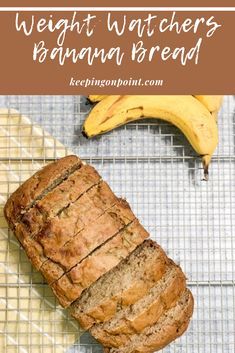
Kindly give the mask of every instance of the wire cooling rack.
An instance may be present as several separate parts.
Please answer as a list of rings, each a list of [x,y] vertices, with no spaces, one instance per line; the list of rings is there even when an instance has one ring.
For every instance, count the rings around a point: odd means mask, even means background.
[[[116,194],[127,198],[134,211],[151,235],[182,268],[187,275],[189,285],[195,297],[195,310],[190,327],[185,335],[164,349],[163,353],[235,353],[235,100],[233,96],[226,97],[218,119],[220,136],[220,142],[210,167],[210,178],[208,182],[202,181],[203,173],[201,163],[179,130],[162,122],[145,121],[130,124],[92,140],[86,140],[81,134],[81,127],[87,113],[91,107],[82,96],[1,96],[0,106],[10,109],[14,108],[31,119],[32,142],[38,138],[34,133],[34,125],[38,124],[81,158],[94,165],[110,185]],[[45,353],[65,351],[69,353],[90,353],[101,352],[100,346],[87,334],[82,332],[75,321],[70,318],[66,310],[60,309],[47,285],[43,281],[42,277],[32,268],[24,253],[8,229],[2,215],[0,221],[0,250],[0,328],[1,332],[0,351],[4,353]],[[20,183],[26,178],[27,161],[34,166],[32,170],[58,156],[58,150],[63,149],[60,144],[46,145],[44,132],[40,138],[44,154],[39,159],[32,144],[32,158],[22,153],[14,158],[13,148],[10,142],[5,145],[6,156],[0,162],[6,163],[9,172],[18,173]],[[1,197],[3,201],[15,187],[14,180],[7,186],[0,180]],[[19,130],[17,138],[24,142],[27,127]],[[10,135],[4,141],[13,138],[15,133],[14,126],[9,127]],[[1,179],[4,171],[0,170]]]

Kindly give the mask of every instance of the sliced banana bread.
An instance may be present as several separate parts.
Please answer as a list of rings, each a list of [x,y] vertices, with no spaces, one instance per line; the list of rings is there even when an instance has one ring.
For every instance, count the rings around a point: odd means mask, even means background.
[[[33,237],[44,227],[45,222],[59,214],[70,205],[83,195],[87,191],[95,185],[97,185],[101,180],[100,176],[93,167],[87,165],[83,165],[77,170],[69,176],[66,180],[61,183],[51,191],[47,193],[44,197],[37,201],[32,208],[31,208],[23,214],[21,219],[20,226],[24,225],[25,229],[25,237],[29,236]],[[16,225],[15,231],[17,236],[18,229]]]
[[[125,200],[119,199],[117,203],[93,222],[88,225],[68,242],[62,246],[55,252],[50,255],[50,259],[41,266],[40,270],[49,283],[51,283],[58,279],[66,272],[79,263],[94,250],[116,234],[127,225],[133,221],[135,217],[128,204]],[[45,251],[45,256],[49,256],[46,252]]]
[[[105,181],[102,181],[90,189],[68,207],[67,207],[55,217],[47,222],[41,231],[34,238],[43,246],[46,256],[50,258],[55,253],[66,243],[87,226],[93,222],[119,201],[118,197],[113,193]]]
[[[36,201],[42,199],[46,194],[52,190],[58,185],[69,177],[69,175],[73,173],[81,167],[82,163],[80,159],[76,156],[71,155],[63,158],[55,162],[49,164],[40,170],[22,184],[11,196],[8,200],[4,208],[5,216],[12,231],[15,227],[15,224],[24,213],[33,206]]]
[[[193,300],[190,292],[185,289],[185,278],[180,268],[172,262],[158,244],[151,240],[146,240],[148,234],[139,223],[126,201],[116,197],[94,168],[83,163],[75,156],[68,156],[47,166],[24,183],[9,199],[4,210],[7,221],[21,243],[33,265],[44,275],[63,307],[70,305],[72,315],[104,345],[108,353],[149,353],[159,349],[183,333],[187,327],[193,308]]]
[[[98,183],[101,179],[99,175],[94,168],[82,164],[80,160],[74,156],[68,156],[45,167],[24,183],[16,192],[12,194],[5,206],[4,210],[8,223],[13,229],[14,233],[24,248],[33,265],[34,265],[38,270],[47,259],[42,246],[33,237],[37,231],[43,228],[49,217],[53,217],[58,210],[69,207],[75,198],[82,195],[94,185]],[[43,179],[48,180],[52,180],[48,188]],[[31,185],[35,185],[31,195],[28,189]],[[51,208],[47,208],[47,199],[51,200]],[[39,210],[39,206],[45,205],[45,212]],[[9,212],[14,208],[12,220]],[[21,201],[19,189],[21,190],[23,196]],[[51,170],[53,178],[48,175]],[[40,194],[36,190],[39,186]],[[69,170],[64,169],[69,165]],[[61,169],[63,173],[59,176]],[[35,194],[35,199],[32,198]],[[25,210],[23,207],[25,204]]]
[[[120,231],[136,219],[127,202],[116,197],[106,183],[102,181],[100,176],[93,167],[84,164],[76,156],[69,156],[47,166],[24,183],[9,199],[5,207],[6,218],[20,241],[33,265],[45,276],[49,283],[54,282],[61,278],[59,282],[55,284],[53,290],[59,294],[65,290],[64,283],[65,278],[77,280],[82,270],[79,266],[63,278],[63,275],[77,265],[98,247],[100,247],[110,239],[117,235]],[[117,264],[145,239],[143,231],[138,237],[129,243],[129,248],[119,244],[120,255],[117,251],[115,260]],[[98,277],[114,266],[114,256],[109,263],[107,262],[102,271],[96,271]],[[68,296],[74,300],[78,298],[72,291]],[[97,266],[96,262],[87,260],[87,264]],[[118,245],[113,238],[112,245]],[[119,235],[116,241],[121,240]],[[89,286],[88,282],[85,287]]]
[[[115,317],[109,321],[103,324],[98,324],[93,326],[90,331],[93,336],[105,346],[112,347],[120,347],[130,341],[133,334],[142,332],[145,328],[155,324],[164,312],[173,306],[179,298],[185,289],[185,277],[181,269],[171,261],[168,267],[162,278],[158,280],[145,296],[131,306],[119,311]]]
[[[132,223],[122,230],[115,236],[109,240],[96,250],[90,255],[64,275],[61,278],[51,285],[52,290],[56,295],[61,305],[65,307],[69,306],[70,304],[80,296],[84,289],[88,288],[89,286],[104,274],[116,266],[121,260],[125,258],[140,244],[146,239],[149,235],[136,219]]]
[[[39,271],[44,262],[46,262],[50,256],[56,252],[67,242],[87,225],[106,212],[105,211],[119,201],[118,196],[117,198],[105,182],[102,181],[91,188],[74,202],[67,207],[58,215],[51,219],[46,221],[41,231],[32,237],[31,233],[23,222],[18,222],[16,225],[15,234],[20,241],[32,263]],[[60,277],[64,271],[60,266],[52,263],[48,277],[50,273],[50,282]]]
[[[93,222],[88,225],[80,232],[69,241],[61,247],[59,248],[57,252],[50,254],[50,258],[57,263],[66,271],[68,271],[85,257],[92,251],[113,236],[118,233],[121,229],[127,225],[135,219],[135,217],[126,201],[120,199],[113,207],[109,209],[97,219]],[[46,251],[44,255],[49,256],[49,255]]]
[[[169,263],[169,260],[161,247],[151,240],[147,240],[135,249],[130,255],[111,271],[107,273],[99,279],[86,290],[82,294],[81,298],[74,302],[71,307],[71,315],[78,319],[83,328],[88,329],[94,324],[107,321],[114,317],[118,311],[133,304],[138,300],[148,293],[149,289],[154,286],[155,282],[162,277]]]
[[[126,344],[122,345],[117,348],[107,348],[106,346],[105,353],[152,353],[157,351],[163,348],[178,337],[182,335],[187,328],[191,317],[193,312],[193,298],[191,292],[187,289],[185,289],[174,306],[163,313],[157,322],[153,325],[144,329],[141,333],[137,334],[133,334],[130,340]]]

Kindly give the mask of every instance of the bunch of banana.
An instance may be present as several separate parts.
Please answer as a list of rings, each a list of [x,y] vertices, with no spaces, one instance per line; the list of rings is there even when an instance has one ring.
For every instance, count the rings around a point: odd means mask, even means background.
[[[217,115],[222,104],[223,98],[223,96],[221,95],[195,95],[194,97],[197,99],[205,106],[215,119],[217,122]]]
[[[104,133],[124,124],[144,118],[159,118],[173,124],[181,130],[188,140],[194,149],[202,158],[204,170],[204,178],[208,180],[208,167],[213,153],[218,143],[218,132],[216,118],[219,109],[222,101],[222,96],[202,96],[180,95],[168,95],[164,96],[156,95],[113,95],[107,96],[103,95],[92,95],[88,98],[94,102],[100,101],[92,110],[86,119],[83,128],[83,135],[89,138]]]
[[[223,96],[221,95],[194,95],[194,97],[200,101],[208,110],[208,111],[216,117],[219,110],[222,104],[223,98]],[[107,95],[89,95],[88,98],[92,103],[96,103],[102,100],[107,97],[109,96]]]

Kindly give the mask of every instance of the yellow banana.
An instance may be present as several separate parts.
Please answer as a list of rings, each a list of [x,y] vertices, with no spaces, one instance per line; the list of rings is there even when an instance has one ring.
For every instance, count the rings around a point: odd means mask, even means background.
[[[96,103],[94,102],[98,102],[102,100],[107,97],[109,96],[107,95],[89,95],[88,98],[90,101]]]
[[[222,104],[223,98],[223,96],[221,95],[194,95],[194,97],[200,101],[211,113],[219,110]],[[107,95],[89,95],[88,97],[91,102],[98,102],[102,100],[107,97],[109,96]]]
[[[208,110],[217,121],[217,114],[222,104],[223,98],[223,96],[221,95],[195,95],[194,97],[200,101]],[[88,97],[91,102],[98,102],[102,100],[107,97],[109,96],[107,95],[89,95]]]
[[[165,95],[167,96],[153,95],[127,95],[123,96],[115,95],[111,95],[101,101],[92,109],[85,122],[83,128],[83,134],[89,138],[104,133],[129,122],[144,118],[159,118],[173,124],[181,130],[197,153],[202,156],[205,175],[206,178],[208,174],[208,167],[213,153],[218,143],[218,132],[217,125],[214,119],[211,119],[211,114],[197,99],[189,95],[175,96]]]
[[[195,95],[194,97],[198,99],[211,113],[218,112],[222,104],[223,98],[223,96],[221,95]]]

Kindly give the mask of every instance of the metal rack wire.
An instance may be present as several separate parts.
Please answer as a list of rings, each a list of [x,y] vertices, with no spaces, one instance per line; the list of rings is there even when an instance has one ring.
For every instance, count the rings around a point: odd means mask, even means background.
[[[195,312],[189,329],[183,337],[164,349],[164,353],[228,353],[235,352],[235,100],[233,96],[226,97],[219,118],[220,143],[210,168],[210,182],[203,182],[201,164],[186,140],[176,128],[162,122],[141,122],[128,125],[92,140],[86,140],[81,134],[81,126],[90,107],[82,96],[1,96],[0,106],[16,109],[30,118],[32,123],[17,130],[17,138],[21,140],[23,146],[27,128],[32,130],[31,157],[22,154],[15,157],[13,151],[15,147],[9,142],[15,135],[14,124],[9,120],[9,136],[4,138],[5,145],[0,143],[0,161],[13,175],[18,174],[18,180],[12,179],[6,184],[3,180],[4,169],[0,167],[1,200],[5,200],[9,193],[32,172],[49,160],[56,158],[60,149],[65,153],[71,150],[85,160],[93,164],[118,195],[126,197],[132,206],[134,211],[152,236],[183,269],[187,275],[188,281],[195,298]],[[93,353],[101,351],[99,346],[85,333],[81,332],[76,322],[71,319],[66,311],[59,308],[50,290],[43,281],[41,276],[33,270],[17,242],[7,229],[1,212],[0,219],[0,328],[3,340],[0,344],[0,351],[4,353],[31,353],[46,352]],[[66,146],[68,150],[59,144],[45,145],[45,132],[40,138],[40,143],[43,148],[43,156],[38,157],[37,152],[39,136],[33,131],[37,123]],[[30,165],[30,171],[27,166],[27,160]]]

